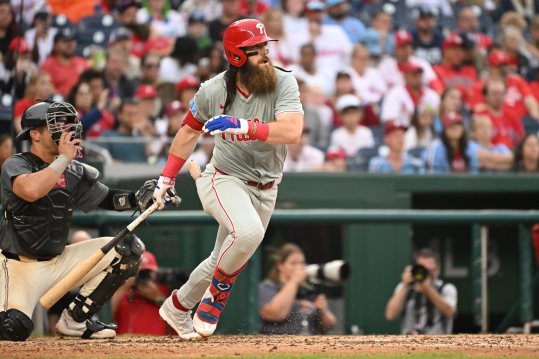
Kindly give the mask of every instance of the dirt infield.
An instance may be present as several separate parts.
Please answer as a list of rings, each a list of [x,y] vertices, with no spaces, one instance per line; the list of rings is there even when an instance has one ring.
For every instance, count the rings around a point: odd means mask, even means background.
[[[478,357],[539,357],[539,335],[464,335],[442,336],[367,336],[322,336],[310,337],[288,336],[214,336],[207,340],[194,342],[185,342],[176,337],[123,336],[112,340],[89,340],[50,338],[32,338],[25,342],[0,342],[0,358],[7,358],[143,358],[193,358],[202,357],[267,356],[276,357],[289,355],[321,357],[334,356],[354,356],[401,355],[405,356],[440,355],[458,355]]]

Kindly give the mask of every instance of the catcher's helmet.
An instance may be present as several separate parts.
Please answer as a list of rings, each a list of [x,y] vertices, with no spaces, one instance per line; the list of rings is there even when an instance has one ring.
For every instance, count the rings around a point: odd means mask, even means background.
[[[44,125],[47,125],[48,130],[53,140],[58,144],[61,134],[65,131],[74,131],[74,138],[80,138],[82,133],[82,127],[75,108],[70,104],[66,102],[56,101],[43,101],[31,106],[24,111],[21,122],[22,127],[22,131],[17,135],[16,139],[20,141],[25,140],[30,138],[30,129]]]
[[[254,19],[244,19],[233,22],[224,32],[223,35],[223,44],[226,58],[230,64],[236,67],[240,67],[244,65],[247,60],[247,56],[242,49],[244,47],[253,46],[264,42],[273,41],[278,41],[267,36],[264,24],[258,20]]]

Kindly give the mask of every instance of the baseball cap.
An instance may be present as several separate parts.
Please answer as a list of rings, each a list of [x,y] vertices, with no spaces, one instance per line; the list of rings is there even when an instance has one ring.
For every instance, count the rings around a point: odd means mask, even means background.
[[[144,251],[142,255],[142,262],[141,262],[139,270],[148,270],[157,271],[158,267],[157,262],[155,257],[151,252],[147,251]]]
[[[328,148],[326,152],[326,159],[329,160],[340,159],[345,160],[346,158],[346,153],[340,148],[336,146],[332,146]]]
[[[443,116],[442,116],[441,120],[443,127],[448,127],[458,123],[462,123],[463,119],[460,113],[452,111]]]
[[[325,5],[323,1],[315,0],[310,0],[305,4],[305,8],[306,12],[322,11],[325,7]]]
[[[75,33],[69,28],[65,28],[58,30],[54,37],[54,43],[58,42],[59,41],[71,41],[75,40]]]
[[[326,0],[326,5],[327,7],[331,7],[345,2],[344,0]]]
[[[198,23],[206,23],[206,17],[204,13],[200,11],[193,11],[189,17],[188,21],[188,25],[190,25]]]
[[[371,55],[374,56],[379,56],[382,52],[382,50],[380,42],[380,37],[379,32],[374,29],[370,28],[365,31],[361,41],[365,46],[368,50]]]
[[[118,41],[131,39],[132,35],[130,31],[127,28],[123,27],[118,27],[111,32],[108,43],[110,45]]]
[[[421,73],[423,72],[423,68],[420,66],[414,63],[409,61],[410,62],[406,62],[401,68],[401,71],[404,73]]]
[[[166,107],[165,114],[169,117],[179,113],[183,110],[183,107],[180,101],[176,100],[174,101],[173,101]]]
[[[142,6],[141,2],[138,0],[121,0],[117,6],[116,5],[116,10],[120,13],[122,13],[127,9],[132,6],[137,8],[141,8]]]
[[[347,94],[341,96],[337,99],[336,106],[337,111],[342,112],[347,109],[352,108],[359,108],[357,109],[364,107],[364,105],[360,99],[356,96],[351,94]]]
[[[487,61],[488,65],[494,67],[501,66],[509,64],[510,59],[508,55],[504,51],[495,49],[488,54]]]
[[[384,135],[387,135],[396,130],[403,129],[401,130],[405,131],[409,128],[405,124],[399,121],[395,120],[390,120],[385,123],[384,128]]]
[[[414,19],[425,18],[423,17],[434,16],[434,17],[438,16],[438,12],[436,8],[433,7],[426,4],[424,4],[412,10],[412,18]]]
[[[11,51],[17,51],[20,53],[26,53],[30,52],[30,49],[24,37],[20,36],[17,36],[12,39],[9,44],[8,49]]]
[[[464,46],[464,42],[462,38],[459,34],[455,33],[450,33],[447,38],[444,39],[442,44],[442,48],[453,47],[460,47]]]
[[[195,76],[189,75],[188,75],[184,77],[176,84],[176,89],[179,93],[180,92],[187,88],[193,88],[197,89],[200,84],[200,82]]]
[[[154,86],[150,85],[143,84],[138,87],[135,93],[135,97],[142,100],[145,99],[152,99],[158,97],[157,91]]]
[[[411,44],[413,41],[411,34],[404,30],[401,30],[396,32],[394,36],[395,40],[395,45],[398,46],[402,46]]]

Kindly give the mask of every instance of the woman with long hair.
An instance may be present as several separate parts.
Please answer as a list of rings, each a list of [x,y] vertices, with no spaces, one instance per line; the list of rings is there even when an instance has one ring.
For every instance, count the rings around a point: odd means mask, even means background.
[[[49,98],[55,94],[50,75],[45,72],[39,72],[31,77],[26,87],[24,97],[15,104],[13,118],[14,116],[14,123],[15,133],[19,133],[21,130],[21,123],[20,123],[23,112],[29,107],[37,102],[37,100],[43,100]]]
[[[304,288],[307,275],[305,268],[305,257],[301,248],[293,243],[286,243],[273,255],[274,264],[267,278],[259,284],[259,313],[261,320],[260,334],[296,334],[311,335],[320,334],[335,326],[336,319],[333,313],[328,309],[326,296],[322,294],[314,295],[306,294]]]
[[[443,130],[440,138],[433,141],[433,143],[428,147],[424,157],[425,162],[428,173],[457,173],[476,172],[477,169],[470,160],[470,156],[468,150],[468,140],[462,117],[459,112],[451,112],[442,117]]]
[[[537,134],[533,133],[528,133],[521,139],[517,145],[514,150],[514,161],[512,169],[514,172],[529,173],[535,173],[539,172],[539,140]]]

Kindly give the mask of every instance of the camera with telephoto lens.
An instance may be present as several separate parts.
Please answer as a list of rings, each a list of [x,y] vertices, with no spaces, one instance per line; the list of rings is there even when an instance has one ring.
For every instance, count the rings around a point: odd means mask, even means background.
[[[411,270],[411,273],[413,282],[419,283],[424,281],[424,280],[430,276],[430,273],[428,269],[422,265],[418,264],[414,264]]]
[[[334,260],[329,262],[321,264],[311,264],[306,266],[307,277],[307,281],[313,284],[338,284],[346,280],[350,275],[350,265],[343,260]]]

